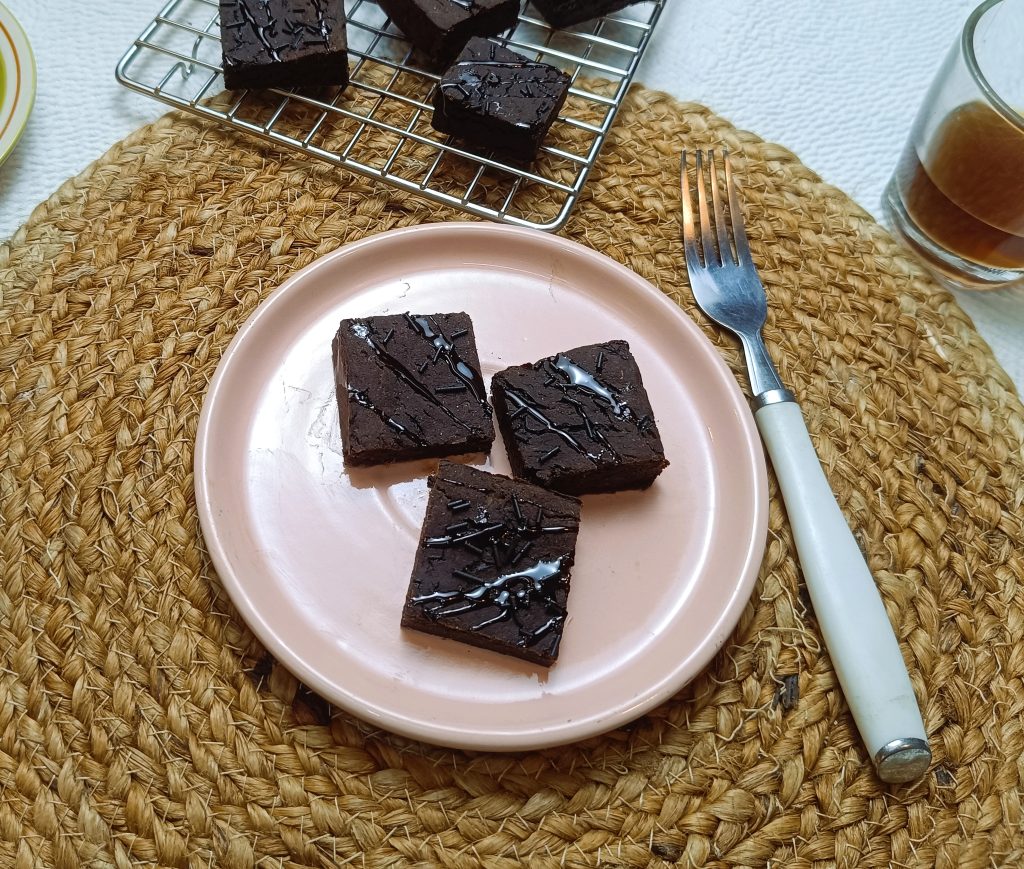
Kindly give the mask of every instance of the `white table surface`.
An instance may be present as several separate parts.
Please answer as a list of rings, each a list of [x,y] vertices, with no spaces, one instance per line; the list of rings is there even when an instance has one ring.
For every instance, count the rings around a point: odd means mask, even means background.
[[[849,0],[838,5],[806,0],[670,0],[638,79],[681,98],[704,103],[739,126],[793,150],[803,162],[879,217],[881,195],[922,95],[975,0]],[[162,105],[121,88],[112,74],[119,57],[157,11],[163,0],[89,0],[3,0],[25,27],[36,54],[39,81],[35,109],[23,139],[0,172],[0,240],[12,234],[40,201],[120,138],[166,111]],[[1024,356],[1019,338],[1024,332],[1024,289],[982,294],[959,294],[958,298],[1024,395]]]

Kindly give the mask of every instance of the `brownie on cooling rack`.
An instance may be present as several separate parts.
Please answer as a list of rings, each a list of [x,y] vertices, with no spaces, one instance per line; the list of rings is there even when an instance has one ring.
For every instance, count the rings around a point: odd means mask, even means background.
[[[403,626],[520,658],[547,667],[557,658],[567,612],[567,601],[580,515],[580,501],[526,483],[443,460],[429,481],[430,493],[402,619]]]
[[[641,2],[641,0],[533,0],[533,4],[548,22],[555,27],[566,27],[623,9],[627,6]]]
[[[580,494],[649,487],[668,464],[654,415],[636,362],[626,341],[617,340],[570,349],[534,363],[507,368],[492,377],[492,401],[514,475],[564,493]]]
[[[513,27],[518,22],[519,0],[378,0],[379,5],[428,62],[435,67],[450,63],[471,37],[497,35]]]
[[[433,123],[435,129],[461,138],[475,149],[491,151],[516,160],[527,161],[533,158],[566,99],[571,78],[553,66],[530,60],[497,44],[481,39],[471,39],[454,65],[445,72],[435,93]]]
[[[352,465],[367,465],[488,450],[494,438],[492,414],[480,370],[472,323],[467,313],[460,312],[428,315],[403,314],[342,320],[332,344],[336,389],[345,462]]]
[[[282,87],[313,87],[329,85],[345,86],[348,82],[347,39],[344,3],[319,0],[219,0],[223,59],[223,73],[226,87],[232,89]]]

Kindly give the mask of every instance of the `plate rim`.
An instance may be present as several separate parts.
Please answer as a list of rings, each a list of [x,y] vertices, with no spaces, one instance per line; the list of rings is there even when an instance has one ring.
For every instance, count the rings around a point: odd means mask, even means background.
[[[697,324],[655,285],[613,258],[579,243],[539,230],[486,222],[450,221],[404,227],[377,233],[349,243],[321,257],[289,276],[262,301],[237,331],[222,354],[203,399],[196,435],[193,463],[194,491],[203,541],[222,586],[249,629],[286,669],[311,689],[360,720],[398,735],[435,745],[468,750],[507,751],[535,750],[573,743],[605,733],[634,720],[667,700],[704,671],[734,630],[753,592],[767,545],[769,498],[766,460],[759,433],[742,390],[721,355]],[[290,650],[250,600],[216,531],[208,479],[211,436],[222,387],[235,357],[241,353],[249,334],[301,290],[312,272],[331,267],[336,260],[359,255],[367,248],[405,238],[453,232],[515,236],[566,255],[589,259],[609,268],[650,296],[701,345],[723,378],[733,403],[747,411],[737,415],[753,470],[751,498],[753,521],[737,584],[717,619],[686,661],[655,679],[643,701],[591,719],[582,731],[578,720],[554,733],[543,731],[530,738],[528,730],[498,744],[485,733],[460,731],[436,722],[411,721],[402,714],[364,705],[360,698],[339,692],[340,685],[322,678],[320,673]]]
[[[4,163],[16,147],[27,127],[36,96],[37,76],[35,56],[26,32],[16,17],[4,4],[0,1],[0,38],[5,39],[10,45],[17,68],[17,78],[13,87],[14,99],[9,115],[0,118],[0,163]],[[6,89],[9,76],[4,76]]]

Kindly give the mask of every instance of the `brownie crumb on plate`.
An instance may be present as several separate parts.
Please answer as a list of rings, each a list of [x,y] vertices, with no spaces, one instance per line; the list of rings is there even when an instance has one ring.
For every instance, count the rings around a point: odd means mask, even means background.
[[[638,367],[627,342],[618,340],[566,350],[532,364],[511,367],[495,374],[491,383],[493,404],[514,475],[545,487],[574,495],[649,487],[668,464],[658,428]]]
[[[580,514],[580,501],[526,483],[444,460],[428,481],[430,492],[401,625],[547,666],[556,661],[567,614],[567,603]]]
[[[332,344],[336,390],[345,462],[352,465],[368,465],[489,450],[494,438],[492,415],[480,369],[472,323],[467,313],[459,312],[428,315],[408,314],[343,319]]]

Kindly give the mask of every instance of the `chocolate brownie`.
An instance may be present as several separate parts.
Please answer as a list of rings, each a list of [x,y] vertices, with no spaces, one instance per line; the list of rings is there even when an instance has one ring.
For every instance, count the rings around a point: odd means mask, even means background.
[[[445,72],[435,93],[432,124],[436,130],[463,138],[470,145],[526,161],[534,156],[564,103],[570,85],[570,77],[554,67],[530,60],[501,46],[482,39],[472,39],[468,44],[456,63]]]
[[[472,36],[493,36],[511,28],[518,22],[519,0],[378,0],[379,5],[431,65],[440,66],[450,63]]]
[[[627,342],[618,340],[570,349],[532,364],[512,367],[497,373],[492,380],[492,400],[514,475],[558,491],[577,494],[649,487],[668,463],[641,375]]]
[[[546,20],[554,27],[565,27],[620,10],[642,0],[533,0],[534,5]]]
[[[348,78],[346,19],[342,0],[219,0],[225,86],[230,89],[278,87],[311,87],[327,85],[347,85]]]
[[[428,482],[430,492],[401,625],[548,666],[556,662],[567,612],[566,607],[580,515],[580,501],[521,482],[444,460]]]
[[[443,314],[378,316],[343,320],[332,344],[344,456],[347,464],[364,465],[489,450],[494,438],[492,412],[481,375],[471,320],[464,312]]]

